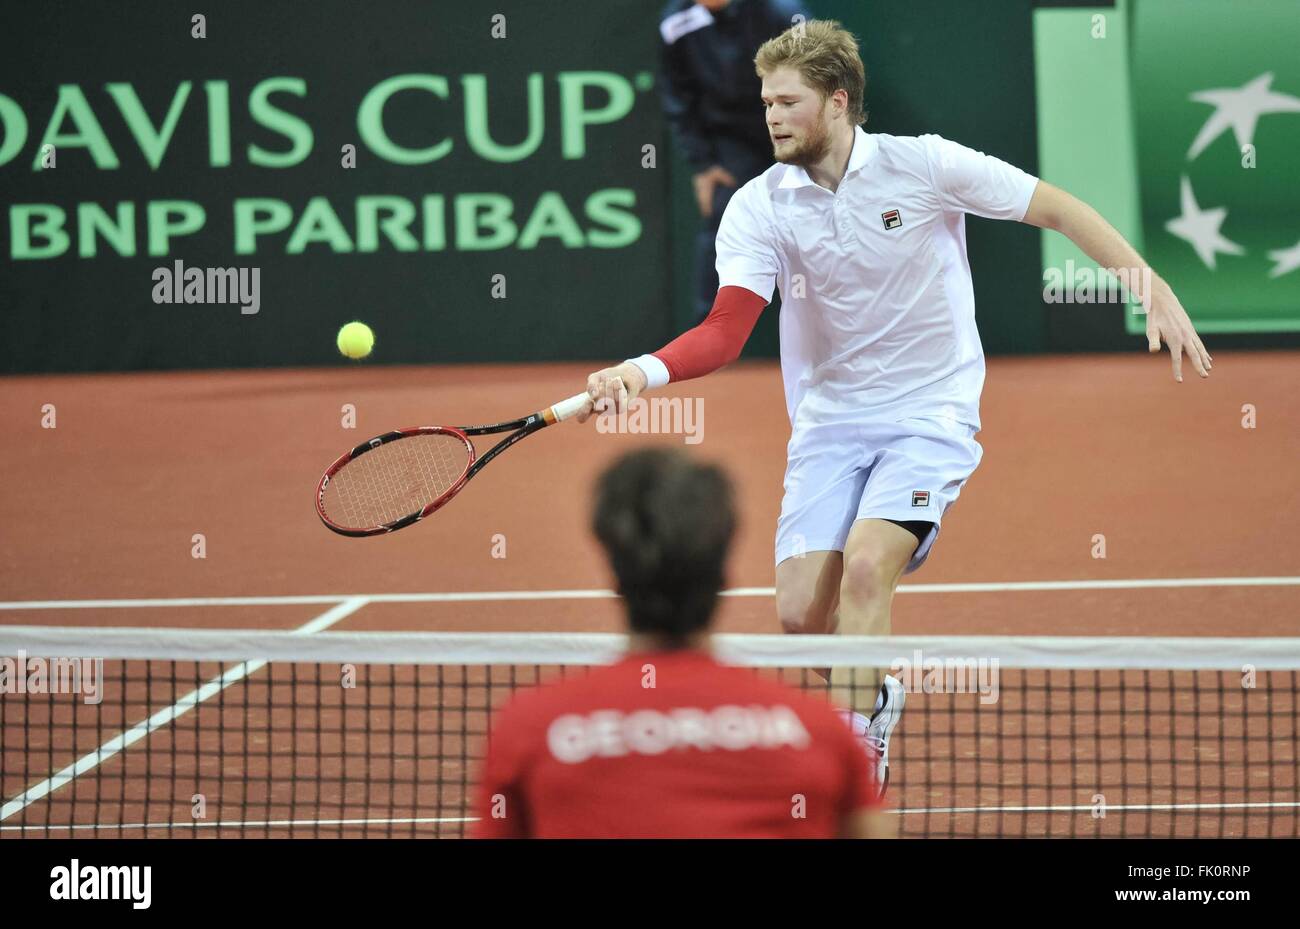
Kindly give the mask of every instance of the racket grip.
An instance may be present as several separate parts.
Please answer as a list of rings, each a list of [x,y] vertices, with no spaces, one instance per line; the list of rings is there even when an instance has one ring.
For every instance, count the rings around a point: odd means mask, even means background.
[[[549,408],[551,422],[560,422],[577,415],[585,408],[589,401],[589,396],[585,392],[573,396],[557,403]]]

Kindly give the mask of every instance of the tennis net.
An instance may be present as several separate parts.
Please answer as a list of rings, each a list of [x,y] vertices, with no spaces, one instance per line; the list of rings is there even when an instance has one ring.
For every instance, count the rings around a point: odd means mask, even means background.
[[[315,635],[239,630],[103,629],[0,626],[0,837],[463,836],[472,829],[474,785],[494,710],[521,688],[577,675],[616,659],[626,642],[621,636],[558,634],[322,633]],[[827,686],[812,668],[892,668],[910,689],[905,712],[892,740],[889,803],[903,836],[1296,836],[1300,833],[1299,724],[1300,639],[1224,639],[947,637],[717,636],[714,649],[722,659],[824,694]],[[864,686],[854,691],[853,704],[868,709],[876,696]]]

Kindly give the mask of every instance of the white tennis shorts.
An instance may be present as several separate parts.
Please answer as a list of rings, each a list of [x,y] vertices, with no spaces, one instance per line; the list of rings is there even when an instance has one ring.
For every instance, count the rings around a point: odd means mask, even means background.
[[[945,511],[952,505],[982,458],[982,448],[974,439],[977,429],[955,421],[938,419],[909,419],[898,422],[802,424],[790,436],[782,506],[776,533],[776,564],[796,555],[814,551],[843,551],[852,523],[863,518],[932,522],[934,528],[918,546],[904,573],[911,573],[923,564],[933,546]]]

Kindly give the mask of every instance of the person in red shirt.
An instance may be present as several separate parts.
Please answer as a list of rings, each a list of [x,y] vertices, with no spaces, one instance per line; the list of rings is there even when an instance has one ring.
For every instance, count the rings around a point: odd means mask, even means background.
[[[575,678],[522,691],[496,714],[476,801],[476,837],[633,838],[882,837],[889,834],[871,751],[826,701],[744,668],[723,666],[710,655],[708,637],[735,523],[730,483],[719,467],[694,463],[682,452],[657,449],[631,453],[612,465],[599,480],[593,519],[595,534],[609,557],[627,611],[630,650],[620,662]]]

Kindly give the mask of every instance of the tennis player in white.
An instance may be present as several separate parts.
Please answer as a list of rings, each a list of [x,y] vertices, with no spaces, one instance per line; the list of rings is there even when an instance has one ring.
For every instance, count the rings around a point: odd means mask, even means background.
[[[782,294],[781,361],[791,432],[782,508],[776,532],[776,603],[781,626],[789,633],[889,634],[891,601],[901,576],[918,568],[932,550],[942,519],[981,459],[979,401],[985,370],[964,233],[964,214],[1022,222],[1064,233],[1102,268],[1127,269],[1146,310],[1149,350],[1169,346],[1175,379],[1181,381],[1183,353],[1199,376],[1207,376],[1212,362],[1176,296],[1114,228],[1084,202],[1000,160],[936,136],[901,137],[863,132],[865,77],[855,38],[833,22],[811,20],[763,44],[755,58],[776,164],[740,189],[725,210],[717,240],[718,297],[708,319],[658,351],[594,373],[587,379],[593,412],[617,412],[644,390],[709,373],[735,359],[777,286]],[[852,719],[879,751],[886,784],[889,739],[906,698],[900,682],[876,669],[851,670],[877,701]],[[843,700],[849,680],[837,670],[831,691]]]

